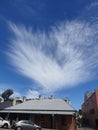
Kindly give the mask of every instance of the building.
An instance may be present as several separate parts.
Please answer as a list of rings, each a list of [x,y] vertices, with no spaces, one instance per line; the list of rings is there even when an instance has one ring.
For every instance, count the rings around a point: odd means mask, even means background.
[[[4,100],[0,95],[0,103],[4,102]]]
[[[98,127],[98,89],[96,90],[92,93],[86,92],[84,98],[84,103],[82,105],[82,109],[83,119],[84,123],[94,127]]]
[[[17,120],[26,119],[31,120],[42,127],[43,128],[47,128],[63,130],[76,130],[76,122],[75,113],[76,111],[72,108],[70,104],[66,103],[64,100],[60,99],[56,99],[52,97],[53,98],[47,99],[42,98],[30,100],[14,106],[7,108],[4,109],[0,111],[0,113],[3,117],[5,114],[9,116],[9,119],[13,120]]]
[[[13,106],[24,102],[27,101],[26,97],[23,97],[22,99],[18,97],[14,97],[16,98],[12,98],[5,101],[4,100],[3,98],[0,98],[0,110],[4,109],[5,108]]]

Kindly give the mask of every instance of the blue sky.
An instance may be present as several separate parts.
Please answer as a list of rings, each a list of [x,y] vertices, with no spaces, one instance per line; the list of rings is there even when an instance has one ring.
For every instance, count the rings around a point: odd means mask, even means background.
[[[51,95],[53,95],[57,98],[64,98],[68,97],[71,101],[72,106],[77,109],[81,108],[84,98],[84,93],[87,91],[92,92],[98,88],[98,26],[98,4],[97,0],[42,0],[7,0],[9,1],[3,0],[0,3],[0,93],[9,88],[14,90],[14,96],[19,96],[21,97],[25,95],[29,98],[36,98],[40,94],[47,98]]]

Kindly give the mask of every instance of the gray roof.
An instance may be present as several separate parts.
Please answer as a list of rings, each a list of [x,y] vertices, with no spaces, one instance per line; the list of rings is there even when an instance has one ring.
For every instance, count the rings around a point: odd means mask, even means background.
[[[28,113],[43,114],[64,114],[71,115],[75,113],[75,110],[68,104],[63,100],[61,99],[39,99],[41,100],[36,99],[34,100],[26,101],[26,102],[10,107],[3,110],[2,112],[6,111],[10,111],[10,113]]]
[[[0,104],[0,110],[4,109],[4,108],[12,106],[12,101],[10,100],[2,102]]]

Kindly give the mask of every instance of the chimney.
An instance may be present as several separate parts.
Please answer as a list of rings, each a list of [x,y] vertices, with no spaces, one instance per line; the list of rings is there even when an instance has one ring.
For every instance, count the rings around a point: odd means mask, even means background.
[[[52,95],[51,94],[50,99],[54,99],[56,98]]]
[[[13,106],[16,105],[16,98],[14,98],[13,101],[12,105],[13,103]]]
[[[92,94],[93,93],[91,93],[88,91],[87,91],[84,96],[84,102],[89,99]]]
[[[25,97],[27,96],[23,96],[22,100],[24,101],[22,102],[25,102],[27,98]]]
[[[44,99],[42,95],[39,95],[39,100],[40,100]]]

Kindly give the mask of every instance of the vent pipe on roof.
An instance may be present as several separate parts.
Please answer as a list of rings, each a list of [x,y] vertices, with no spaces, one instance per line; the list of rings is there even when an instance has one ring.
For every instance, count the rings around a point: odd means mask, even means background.
[[[67,97],[66,96],[65,102],[68,104],[70,104],[70,99]]]

